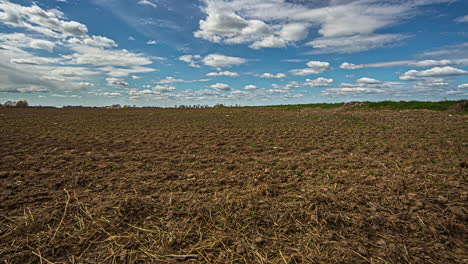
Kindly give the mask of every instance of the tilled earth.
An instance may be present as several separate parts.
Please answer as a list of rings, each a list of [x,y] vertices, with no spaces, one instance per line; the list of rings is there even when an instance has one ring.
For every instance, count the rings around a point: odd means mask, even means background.
[[[0,224],[0,263],[346,263],[468,263],[467,219],[468,115],[420,110],[405,111],[336,109],[332,110],[307,109],[285,111],[262,108],[225,108],[221,109],[0,109]]]

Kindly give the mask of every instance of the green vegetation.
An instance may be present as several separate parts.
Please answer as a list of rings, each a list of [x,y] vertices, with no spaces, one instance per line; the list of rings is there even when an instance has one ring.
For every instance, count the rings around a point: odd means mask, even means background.
[[[262,106],[259,107],[263,107],[272,108],[276,109],[285,110],[302,109],[307,107],[316,108],[328,109],[340,107],[344,105],[344,103],[319,103],[317,104],[308,104],[288,105],[282,105]]]
[[[447,110],[454,105],[463,102],[464,100],[458,101],[443,101],[435,102],[413,101],[404,101],[396,102],[392,101],[372,102],[364,102],[364,105],[362,107],[382,109],[410,110],[411,109],[425,109],[437,111],[442,111]]]
[[[370,102],[342,103],[330,103],[310,104],[288,105],[283,105],[261,106],[281,110],[288,110],[308,108],[316,108],[327,109],[336,108],[344,106],[354,107],[362,109],[368,108],[373,109],[386,109],[403,110],[420,109],[424,109],[438,111],[444,111],[449,109],[453,106],[460,103],[464,102],[466,100],[461,100],[457,101],[441,101],[437,102],[421,101],[398,101],[400,102],[392,101]],[[467,112],[466,110],[463,112]]]

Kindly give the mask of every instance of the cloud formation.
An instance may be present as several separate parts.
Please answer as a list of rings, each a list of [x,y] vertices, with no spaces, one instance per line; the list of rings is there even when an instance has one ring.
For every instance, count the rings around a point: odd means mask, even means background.
[[[319,74],[325,71],[330,69],[330,63],[326,62],[318,61],[309,61],[309,62],[305,64],[309,67],[308,68],[298,69],[294,69],[289,71],[292,75],[299,76],[306,76],[312,74]]]
[[[448,66],[444,66],[446,67],[436,67],[426,70],[422,71],[412,70],[406,72],[399,77],[402,80],[410,81],[417,80],[419,76],[420,77],[442,77],[455,76],[468,75],[468,71]]]
[[[235,72],[225,71],[221,71],[223,72],[212,72],[205,75],[208,76],[222,76],[235,77],[239,77],[239,74]]]
[[[282,73],[273,74],[269,73],[264,73],[259,76],[262,78],[277,78],[277,79],[281,78],[285,78],[287,77],[286,74]]]

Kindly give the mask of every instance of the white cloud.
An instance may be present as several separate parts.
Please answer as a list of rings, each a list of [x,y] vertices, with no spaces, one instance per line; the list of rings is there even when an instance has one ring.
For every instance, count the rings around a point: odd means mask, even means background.
[[[445,59],[441,60],[424,60],[420,61],[416,60],[408,60],[392,61],[382,62],[363,64],[356,64],[345,62],[340,65],[340,68],[345,69],[349,69],[351,70],[363,68],[370,68],[393,67],[399,66],[412,67],[429,67],[444,66],[461,64],[463,62],[459,60],[448,60]]]
[[[366,77],[362,77],[364,78],[361,78],[356,81],[357,83],[370,84],[378,84],[382,83],[382,82],[376,79]]]
[[[133,75],[130,77],[134,80],[141,79],[142,77],[141,76]]]
[[[351,53],[365,51],[372,49],[380,48],[388,46],[407,38],[407,36],[399,34],[374,34],[370,35],[358,35],[338,37],[321,37],[307,43],[306,45],[311,46],[316,50],[310,52],[311,54],[334,53]]]
[[[118,66],[123,67],[136,66],[147,65],[152,63],[144,54],[138,53],[133,53],[128,51],[124,49],[120,50],[111,50],[103,49],[95,47],[80,45],[71,44],[70,49],[76,53],[69,55],[63,57],[71,60],[71,62],[75,64],[88,64],[98,66]]]
[[[243,58],[227,56],[219,54],[210,54],[203,58],[202,61],[205,65],[210,66],[214,68],[220,68],[236,66],[243,64],[247,62],[247,60]]]
[[[468,22],[468,15],[466,15],[461,17],[460,17],[455,20],[456,22],[461,23]]]
[[[223,72],[212,72],[205,75],[208,76],[222,76],[235,77],[239,77],[239,74],[235,72],[225,71],[221,71]]]
[[[294,42],[303,40],[307,38],[308,34],[308,29],[309,25],[308,24],[300,23],[291,23],[289,24],[285,24],[282,28],[279,34],[284,40],[289,41],[294,41]]]
[[[12,59],[11,58],[10,63],[19,64],[38,65],[39,64],[36,60],[28,59]]]
[[[52,42],[47,40],[34,38],[28,36],[23,33],[18,33],[4,34],[0,33],[0,43],[2,43],[6,45],[15,47],[20,48],[29,48],[46,50],[50,52],[52,52],[56,45]]]
[[[16,93],[29,92],[68,91],[78,91],[84,89],[79,83],[83,82],[96,72],[85,67],[72,67],[63,65],[63,60],[59,58],[40,57],[16,47],[7,45],[2,45],[0,51],[0,92],[12,92]],[[0,39],[1,44],[3,39]]]
[[[185,62],[189,64],[189,66],[194,67],[200,68],[198,67],[200,67],[199,63],[202,57],[199,55],[183,55],[179,57],[179,60]]]
[[[122,79],[111,77],[110,78],[106,78],[106,80],[108,84],[108,85],[119,86],[128,86],[128,83],[126,82]]]
[[[93,35],[92,37],[88,37],[84,39],[82,43],[85,45],[96,47],[104,48],[117,47],[117,45],[114,40],[110,39],[106,37],[101,36],[97,36]],[[75,38],[73,38],[69,40],[70,43],[74,43],[75,44],[79,43],[79,40]]]
[[[282,73],[273,74],[269,73],[264,73],[259,76],[262,78],[285,78],[287,77],[286,74]]]
[[[299,69],[295,69],[288,71],[292,74],[296,76],[306,76],[312,74],[319,74],[325,71],[330,69],[330,65],[328,62],[316,61],[310,61],[306,64],[309,68]]]
[[[450,59],[456,61],[457,63],[461,63],[465,65],[468,65],[468,42],[463,42],[465,43],[462,43],[451,45],[444,46],[434,49],[430,51],[424,52],[418,55],[418,57],[428,58],[435,59],[433,58],[444,59]]]
[[[213,42],[219,43],[223,42],[229,44],[236,44],[260,41],[265,37],[271,36],[272,32],[269,26],[262,21],[254,19],[250,20],[246,20],[234,12],[228,10],[221,6],[219,7],[213,2],[208,2],[208,6],[204,10],[208,15],[206,19],[199,22],[200,26],[199,30],[194,33],[194,36],[200,38]],[[254,46],[262,46],[261,42]],[[265,46],[272,43],[264,43]]]
[[[360,65],[346,62],[343,62],[339,67],[339,68],[344,69],[351,69],[351,70],[363,68],[364,66],[365,65],[359,64]]]
[[[157,44],[157,41],[153,40],[149,40],[149,42],[148,40],[146,44],[150,45],[154,45]]]
[[[269,36],[267,37],[262,39],[254,42],[254,43],[249,46],[249,47],[253,49],[270,48],[281,48],[286,47],[286,42],[284,39],[274,36]]]
[[[0,4],[0,21],[14,27],[23,27],[51,37],[60,38],[66,36],[84,36],[88,31],[87,27],[84,25],[75,21],[66,21],[62,20],[62,13],[55,9],[46,11],[36,5],[33,5],[29,7],[16,4],[6,1],[2,1]]]
[[[402,80],[407,80],[409,81],[418,79],[418,77],[442,77],[453,76],[468,75],[467,71],[461,69],[455,68],[448,66],[444,66],[446,67],[436,67],[426,70],[422,71],[412,70],[406,72],[399,77]]]
[[[36,49],[42,49],[47,50],[50,52],[52,52],[55,46],[55,44],[49,41],[45,40],[34,40],[30,43],[30,47]]]
[[[154,0],[153,1],[153,2],[149,0],[141,0],[137,2],[139,3],[137,4],[150,6],[154,8],[158,6],[154,3]]]
[[[94,87],[95,85],[93,83],[85,82],[79,82],[79,85],[83,87]]]
[[[228,91],[232,90],[230,86],[226,84],[222,83],[217,83],[210,86],[210,87],[216,90],[221,91]]]
[[[467,89],[468,87],[468,83],[466,84],[462,84],[458,85],[458,88],[463,89]]]
[[[325,87],[330,86],[331,82],[332,84],[334,80],[331,78],[327,79],[327,78],[320,77],[314,80],[308,79],[307,78],[304,84],[305,86],[316,87]]]
[[[62,38],[68,36],[83,36],[87,34],[87,27],[84,25],[75,21],[66,21],[62,20],[62,13],[57,10],[44,10],[36,5],[28,6],[23,6],[6,1],[0,1],[0,21],[12,27],[21,27],[29,29],[54,38]]]
[[[177,89],[176,88],[175,86],[167,85],[157,85],[155,86],[147,85],[142,86],[145,88],[148,88],[155,92],[159,94],[160,93],[168,93],[173,91]]]
[[[187,80],[179,79],[169,76],[168,76],[163,79],[155,83],[163,84],[176,83],[178,82],[185,83],[199,82],[210,81],[210,79],[205,79],[191,80]]]
[[[102,67],[98,69],[104,72],[109,76],[112,77],[126,77],[130,75],[130,74],[145,73],[151,72],[155,71],[155,69],[146,67],[136,66],[132,66],[128,68],[115,67],[111,66],[105,66],[107,67]]]
[[[450,60],[422,60],[424,61],[419,61],[407,64],[410,66],[417,67],[427,67],[446,66],[458,64],[454,61]]]
[[[224,1],[220,0],[204,0],[205,4],[203,11],[207,14],[206,18],[200,21],[199,29],[194,34],[195,36],[212,42],[232,44],[249,43],[251,48],[276,47],[281,47],[307,38],[310,28],[318,28],[319,38],[309,43],[316,49],[315,53],[339,52],[344,53],[361,51],[393,45],[407,36],[392,34],[375,34],[377,30],[395,25],[415,14],[418,7],[447,0],[421,1],[396,1],[392,2],[372,1],[320,1],[313,5],[302,1],[266,0],[261,1],[241,0]],[[254,22],[261,26],[262,30],[246,30]]]
[[[104,96],[114,98],[122,96],[121,93],[117,92],[103,92],[105,93],[100,93],[98,94]]]
[[[253,90],[258,89],[258,87],[254,85],[248,85],[244,86],[244,89],[249,90]]]
[[[52,97],[65,98],[81,98],[81,96],[79,95],[71,95],[55,94],[51,94]]]

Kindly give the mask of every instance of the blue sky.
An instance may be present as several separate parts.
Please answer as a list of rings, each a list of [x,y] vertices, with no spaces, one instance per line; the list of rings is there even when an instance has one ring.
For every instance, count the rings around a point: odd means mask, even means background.
[[[176,104],[222,104],[261,105],[354,101],[467,99],[468,92],[468,1],[462,0],[186,0],[68,0],[12,1],[0,0],[0,102],[24,99],[35,105],[75,105],[98,106],[113,104],[148,106],[172,106]]]

